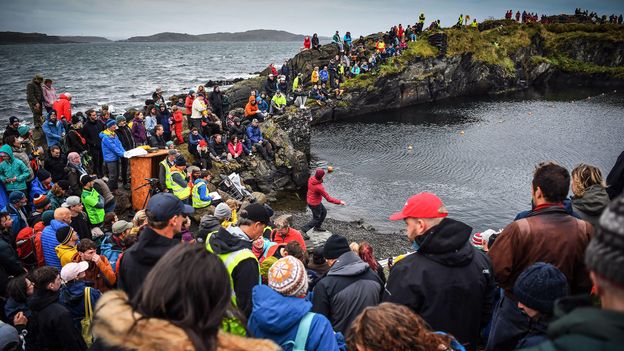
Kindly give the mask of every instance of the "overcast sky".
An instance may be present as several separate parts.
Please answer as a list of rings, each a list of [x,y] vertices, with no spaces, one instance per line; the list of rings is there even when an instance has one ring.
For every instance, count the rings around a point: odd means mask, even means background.
[[[492,17],[501,18],[507,9],[522,10],[548,14],[573,13],[575,7],[587,8],[602,14],[624,13],[624,0],[577,1],[573,0],[534,0],[514,1],[492,0],[282,0],[74,0],[0,0],[2,11],[0,22],[0,31],[40,32],[52,35],[91,35],[119,39],[140,35],[149,35],[165,31],[198,34],[222,31],[234,32],[255,29],[278,29],[300,34],[317,33],[330,37],[336,29],[343,33],[349,29],[354,37],[386,30],[393,24],[415,22],[420,12],[424,12],[427,17],[427,25],[434,19],[440,19],[444,27],[453,24],[460,13],[468,14],[473,18],[480,20]]]

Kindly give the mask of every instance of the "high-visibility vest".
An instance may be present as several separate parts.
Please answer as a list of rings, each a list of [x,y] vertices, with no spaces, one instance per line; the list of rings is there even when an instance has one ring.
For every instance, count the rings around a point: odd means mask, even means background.
[[[174,195],[180,199],[181,200],[186,200],[190,196],[191,190],[189,186],[183,187],[181,186],[176,182],[172,179],[171,184],[171,189]],[[173,175],[173,174],[177,173],[181,175],[183,179],[186,179],[186,175],[183,171],[176,169],[175,169],[171,171],[171,179]]]
[[[171,168],[168,163],[166,158],[164,160],[159,163],[165,168],[165,184],[164,184],[167,189],[171,189],[172,187],[171,172]]]
[[[202,185],[207,186],[205,181],[203,181],[193,186],[191,193],[192,193],[192,206],[197,209],[199,209],[207,207],[211,205],[211,200],[206,201],[202,200],[199,193],[199,189]],[[206,188],[206,192],[208,190],[206,186]]]
[[[234,285],[232,275],[234,270],[238,264],[247,259],[253,258],[258,264],[257,259],[250,249],[243,249],[235,251],[221,254],[217,254],[224,264],[227,270],[230,277],[230,282],[232,294],[232,304],[237,307],[236,295],[234,289]],[[210,244],[210,238],[218,231],[215,231],[208,234],[206,238],[206,249],[210,252],[214,253],[214,252]],[[261,278],[259,278],[258,284],[261,284]],[[259,263],[258,268],[259,270]]]

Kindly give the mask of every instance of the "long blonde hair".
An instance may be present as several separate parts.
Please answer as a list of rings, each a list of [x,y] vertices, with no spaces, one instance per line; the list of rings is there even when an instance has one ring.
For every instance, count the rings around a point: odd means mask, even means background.
[[[601,172],[599,168],[590,165],[584,164],[579,164],[573,169],[571,173],[572,183],[572,191],[576,197],[582,197],[588,188],[594,185],[599,185],[604,188],[606,188],[606,184]]]

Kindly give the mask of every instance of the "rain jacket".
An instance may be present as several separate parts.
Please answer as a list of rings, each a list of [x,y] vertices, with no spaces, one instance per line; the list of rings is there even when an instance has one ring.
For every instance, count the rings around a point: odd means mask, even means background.
[[[56,238],[56,231],[61,228],[68,225],[63,222],[53,219],[50,223],[50,225],[45,227],[42,232],[41,237],[41,241],[45,263],[46,265],[55,267],[60,270],[62,268],[60,260],[56,253],[55,248],[60,244]]]
[[[62,245],[58,245],[55,247],[55,251],[60,261],[62,267],[74,260],[74,258],[78,253],[76,246]]]
[[[341,200],[333,198],[328,194],[324,188],[322,179],[318,180],[314,175],[309,178],[308,183],[307,197],[306,199],[308,205],[315,206],[320,205],[324,197],[328,202],[336,204],[340,204]]]
[[[295,340],[301,319],[311,310],[312,304],[303,298],[283,296],[265,285],[258,285],[253,288],[253,310],[248,322],[248,328],[254,337],[269,339],[281,345],[284,351],[289,351],[293,350],[293,345],[284,343]],[[339,349],[332,327],[328,319],[320,314],[314,314],[305,346],[305,351],[330,351]]]
[[[6,153],[10,158],[9,160],[0,162],[0,180],[4,183],[7,193],[18,190],[25,190],[27,186],[26,182],[30,175],[30,168],[20,160],[15,158],[11,147],[7,144],[0,146],[0,153]],[[6,179],[15,177],[17,180],[11,183],[6,182]]]
[[[104,220],[105,213],[104,206],[105,202],[103,196],[99,194],[95,188],[89,190],[83,189],[81,196],[81,200],[84,205],[84,208],[89,218],[90,223],[96,225],[102,223]]]
[[[71,103],[65,94],[60,94],[58,99],[53,104],[53,108],[56,112],[57,118],[59,121],[63,119],[71,123],[72,117],[71,107]]]
[[[263,140],[262,134],[261,130],[259,126],[254,127],[253,125],[249,125],[247,128],[247,136],[249,140],[250,140],[252,144],[258,143]]]
[[[597,227],[601,214],[609,202],[609,197],[605,188],[600,185],[593,185],[586,190],[582,197],[573,197],[571,202],[573,211],[580,216],[580,218],[590,223],[595,227]]]
[[[48,147],[55,145],[61,146],[63,139],[63,134],[66,132],[61,121],[47,119],[42,125],[42,129],[45,134],[47,142]]]
[[[145,143],[147,139],[147,132],[145,126],[144,120],[143,120],[139,118],[134,118],[132,122],[132,127],[131,129],[134,140],[137,144],[145,144]]]
[[[123,250],[121,246],[118,241],[111,235],[107,235],[103,241],[100,247],[100,251],[102,255],[106,257],[109,262],[111,267],[116,267],[117,261],[119,257]]]
[[[85,316],[85,305],[84,301],[85,297],[85,289],[87,286],[86,282],[82,280],[74,280],[67,283],[60,289],[59,300],[69,311],[73,320],[74,325],[77,330],[81,330],[81,326],[80,322]],[[97,302],[101,295],[101,292],[92,287],[90,290],[91,304],[94,311]]]
[[[124,153],[125,151],[122,145],[120,140],[115,133],[108,130],[105,130],[99,134],[102,141],[102,149],[104,162],[115,162],[124,157]]]

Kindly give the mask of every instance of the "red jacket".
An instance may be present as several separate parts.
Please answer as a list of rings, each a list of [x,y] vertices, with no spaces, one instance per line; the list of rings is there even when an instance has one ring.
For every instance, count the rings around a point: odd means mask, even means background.
[[[237,154],[241,155],[243,150],[242,147],[242,143],[239,141],[235,147],[232,142],[229,142],[227,146],[228,148],[228,152],[233,155],[236,154]]]
[[[185,102],[186,111],[185,112],[186,115],[191,115],[192,113],[192,104],[193,106],[194,99],[191,95],[187,95]]]
[[[71,104],[69,100],[65,94],[60,94],[59,99],[53,103],[53,108],[56,112],[58,121],[64,118],[70,123],[72,119],[71,108]]]
[[[309,49],[310,49],[311,45],[311,41],[310,38],[306,37],[304,40],[304,48]]]
[[[173,120],[175,123],[175,127],[182,127],[183,119],[183,114],[182,112],[178,110],[173,115]]]
[[[308,181],[307,200],[307,204],[314,206],[320,205],[324,197],[328,202],[336,204],[340,204],[341,200],[336,199],[330,196],[325,190],[321,180],[319,180],[315,177],[311,176]]]
[[[285,237],[277,233],[277,229],[274,229],[271,233],[270,240],[278,244],[286,244],[292,241],[297,241],[300,245],[304,252],[306,250],[306,246],[301,233],[297,230],[291,227],[290,227]]]

